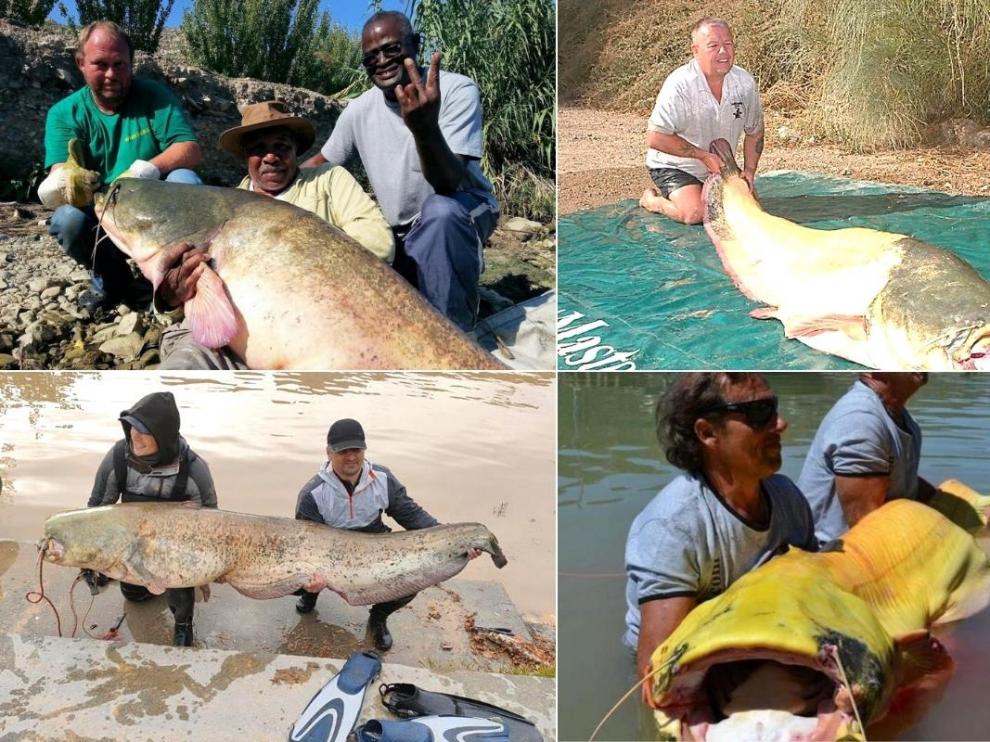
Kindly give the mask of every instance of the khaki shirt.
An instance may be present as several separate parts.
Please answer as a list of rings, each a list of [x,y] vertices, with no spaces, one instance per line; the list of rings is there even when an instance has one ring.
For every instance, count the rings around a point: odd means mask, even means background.
[[[295,179],[288,187],[275,197],[311,212],[343,231],[375,255],[389,263],[393,260],[395,251],[393,234],[379,207],[345,168],[338,166],[324,165],[313,169],[300,169]],[[250,177],[246,176],[237,187],[242,189],[253,190]]]

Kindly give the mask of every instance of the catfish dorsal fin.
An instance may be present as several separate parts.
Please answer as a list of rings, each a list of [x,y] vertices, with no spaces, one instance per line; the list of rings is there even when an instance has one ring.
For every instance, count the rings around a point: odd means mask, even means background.
[[[194,339],[203,346],[213,349],[228,345],[238,331],[238,318],[223,281],[209,266],[205,266],[196,286],[196,294],[190,301],[186,302],[184,308]]]

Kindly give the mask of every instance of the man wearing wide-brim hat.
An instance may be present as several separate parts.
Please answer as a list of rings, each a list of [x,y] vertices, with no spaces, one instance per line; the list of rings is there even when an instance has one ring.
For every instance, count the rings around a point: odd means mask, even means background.
[[[219,140],[220,147],[245,161],[249,173],[237,187],[285,201],[315,214],[346,233],[375,255],[390,263],[395,255],[393,234],[379,207],[346,169],[337,165],[304,170],[298,168],[299,156],[314,143],[315,128],[308,119],[292,114],[283,101],[266,101],[249,105],[242,109],[242,125],[223,131]],[[162,370],[224,370],[242,368],[243,364],[224,350],[213,351],[197,345],[185,326],[173,326],[162,335]],[[209,255],[188,245],[179,245],[166,258],[166,265],[170,265],[156,294],[156,303],[159,309],[178,307],[195,296],[196,282]]]
[[[394,255],[394,241],[391,230],[380,208],[344,167],[333,167],[302,171],[299,167],[300,156],[311,146],[315,138],[315,128],[308,119],[292,114],[283,101],[265,101],[243,107],[241,125],[224,131],[219,138],[220,147],[246,161],[248,174],[237,187],[283,200],[313,213],[342,230],[384,261],[391,262]]]

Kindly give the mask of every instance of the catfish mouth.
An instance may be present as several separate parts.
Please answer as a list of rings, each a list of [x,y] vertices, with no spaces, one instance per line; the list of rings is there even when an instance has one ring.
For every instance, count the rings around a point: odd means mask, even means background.
[[[960,332],[949,346],[947,350],[954,366],[961,370],[990,370],[990,325],[985,325],[975,329]]]
[[[37,547],[42,554],[45,560],[55,563],[59,563],[64,557],[65,553],[65,549],[62,543],[50,537],[44,537],[38,542]]]
[[[669,716],[681,720],[681,738],[696,740],[716,740],[736,738],[742,733],[748,739],[833,739],[855,721],[851,695],[838,679],[838,675],[825,651],[818,660],[767,649],[749,650],[735,649],[717,653],[691,665],[682,665],[656,704],[657,708]]]

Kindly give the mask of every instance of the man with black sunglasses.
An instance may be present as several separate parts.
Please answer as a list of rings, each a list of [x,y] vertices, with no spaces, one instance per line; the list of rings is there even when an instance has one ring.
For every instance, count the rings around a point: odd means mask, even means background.
[[[483,269],[482,247],[495,228],[499,212],[492,187],[478,165],[482,154],[482,115],[478,87],[468,77],[440,70],[441,53],[434,51],[428,71],[416,65],[421,42],[404,13],[392,11],[375,13],[364,25],[362,36],[363,65],[374,87],[346,106],[322,150],[302,165],[308,168],[328,162],[342,166],[355,154],[359,156],[375,194],[396,238],[395,270],[416,287],[430,303],[465,331],[472,330],[477,320],[480,276]]]
[[[657,434],[669,462],[683,471],[636,516],[628,535],[625,557],[628,578],[625,644],[636,653],[639,676],[646,674],[651,654],[696,605],[725,591],[734,581],[792,545],[812,551],[817,548],[809,505],[792,481],[777,473],[781,465],[781,435],[788,425],[778,413],[777,399],[761,375],[748,373],[697,373],[681,375],[666,391],[655,407]]]
[[[816,537],[821,544],[837,539],[862,518],[889,500],[903,498],[928,502],[937,490],[918,474],[922,437],[921,430],[906,408],[906,403],[927,381],[927,373],[870,372],[861,374],[859,378],[828,412],[817,430],[799,477],[799,487],[810,503],[815,522]]]

